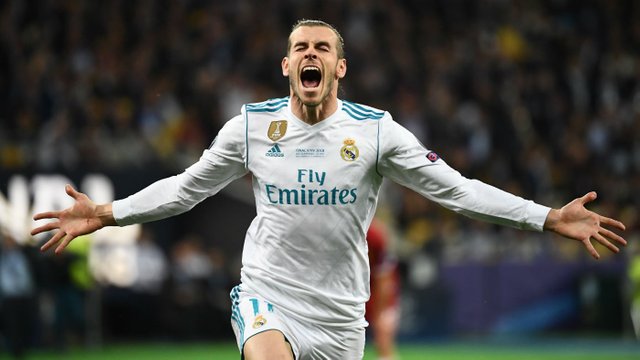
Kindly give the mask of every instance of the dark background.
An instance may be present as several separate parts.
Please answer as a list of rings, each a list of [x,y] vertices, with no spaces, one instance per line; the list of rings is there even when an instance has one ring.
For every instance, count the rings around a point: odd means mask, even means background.
[[[640,3],[633,1],[408,1],[241,1],[50,1],[0,1],[0,190],[7,198],[9,180],[22,176],[29,184],[38,174],[61,175],[78,185],[87,174],[104,174],[113,184],[116,198],[123,197],[160,178],[175,174],[196,161],[226,120],[237,114],[243,103],[288,95],[288,83],[279,70],[291,25],[299,18],[319,18],[335,25],[345,38],[348,69],[339,97],[386,110],[460,172],[543,204],[557,207],[593,189],[600,195],[592,208],[627,223],[626,237],[633,244],[621,254],[593,261],[580,245],[543,234],[523,232],[477,223],[451,213],[396,185],[385,184],[380,214],[393,231],[393,248],[401,264],[403,287],[401,338],[412,339],[469,335],[494,336],[529,334],[605,334],[622,337],[631,334],[630,304],[638,285],[629,279],[629,265],[637,255],[640,160]],[[87,253],[70,255],[63,261],[38,253],[33,246],[24,246],[36,286],[32,294],[31,345],[45,347],[133,338],[192,339],[230,338],[227,291],[238,281],[239,257],[245,230],[255,213],[242,190],[231,189],[205,201],[186,215],[143,226],[144,234],[164,255],[166,272],[153,292],[96,279],[80,285],[75,277],[90,270],[69,270],[75,260],[87,262]],[[7,325],[0,332],[5,335],[12,331]]]

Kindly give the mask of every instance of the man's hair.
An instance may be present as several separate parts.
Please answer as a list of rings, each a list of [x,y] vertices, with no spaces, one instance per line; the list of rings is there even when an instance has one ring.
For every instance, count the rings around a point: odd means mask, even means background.
[[[325,22],[321,20],[305,19],[298,20],[293,26],[289,35],[287,50],[288,54],[292,46],[291,41],[291,35],[294,31],[300,27],[306,26],[311,27],[317,26],[324,27],[328,28],[333,31],[337,38],[337,42],[336,46],[338,58],[341,59],[345,57],[344,46],[344,39],[336,28],[330,24]]]

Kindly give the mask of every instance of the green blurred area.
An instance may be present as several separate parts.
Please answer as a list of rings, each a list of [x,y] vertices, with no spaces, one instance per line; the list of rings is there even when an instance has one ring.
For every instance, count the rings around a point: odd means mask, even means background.
[[[399,347],[399,360],[421,360],[426,359],[449,360],[556,360],[569,359],[592,360],[623,360],[640,359],[640,342],[618,340],[614,341],[592,340],[568,341],[554,340],[552,341],[535,341],[522,343],[514,342],[449,342],[418,345],[406,344]],[[163,360],[240,359],[234,343],[200,343],[190,344],[148,343],[142,344],[110,345],[97,350],[76,349],[58,353],[46,352],[33,352],[25,359],[34,360],[123,360],[127,359],[146,360]],[[364,360],[376,360],[375,353],[371,347],[367,347]]]

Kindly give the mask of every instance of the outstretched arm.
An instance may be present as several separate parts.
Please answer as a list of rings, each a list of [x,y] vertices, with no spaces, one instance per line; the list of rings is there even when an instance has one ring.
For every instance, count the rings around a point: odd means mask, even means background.
[[[551,209],[544,224],[544,229],[554,232],[567,238],[582,242],[591,255],[597,260],[601,257],[594,247],[591,241],[595,240],[613,252],[618,254],[619,248],[615,245],[627,245],[626,240],[606,227],[612,228],[620,230],[625,230],[625,225],[621,222],[598,214],[585,208],[586,204],[596,199],[597,195],[595,192],[590,192],[580,198],[575,199],[564,206],[560,209]]]
[[[34,220],[49,219],[54,219],[56,220],[36,228],[31,231],[31,236],[47,231],[55,230],[55,234],[41,247],[41,251],[45,251],[58,243],[54,253],[58,254],[76,237],[94,232],[106,226],[117,225],[113,216],[111,204],[96,205],[86,194],[77,191],[70,185],[66,185],[65,190],[68,195],[72,197],[75,201],[74,205],[66,209],[59,211],[52,211],[40,213],[34,216]]]

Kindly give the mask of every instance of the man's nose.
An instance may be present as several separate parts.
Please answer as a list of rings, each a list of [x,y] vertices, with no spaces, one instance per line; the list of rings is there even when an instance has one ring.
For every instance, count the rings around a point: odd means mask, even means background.
[[[317,55],[315,53],[311,52],[307,52],[304,56],[305,59],[309,60],[313,60],[317,58]]]

